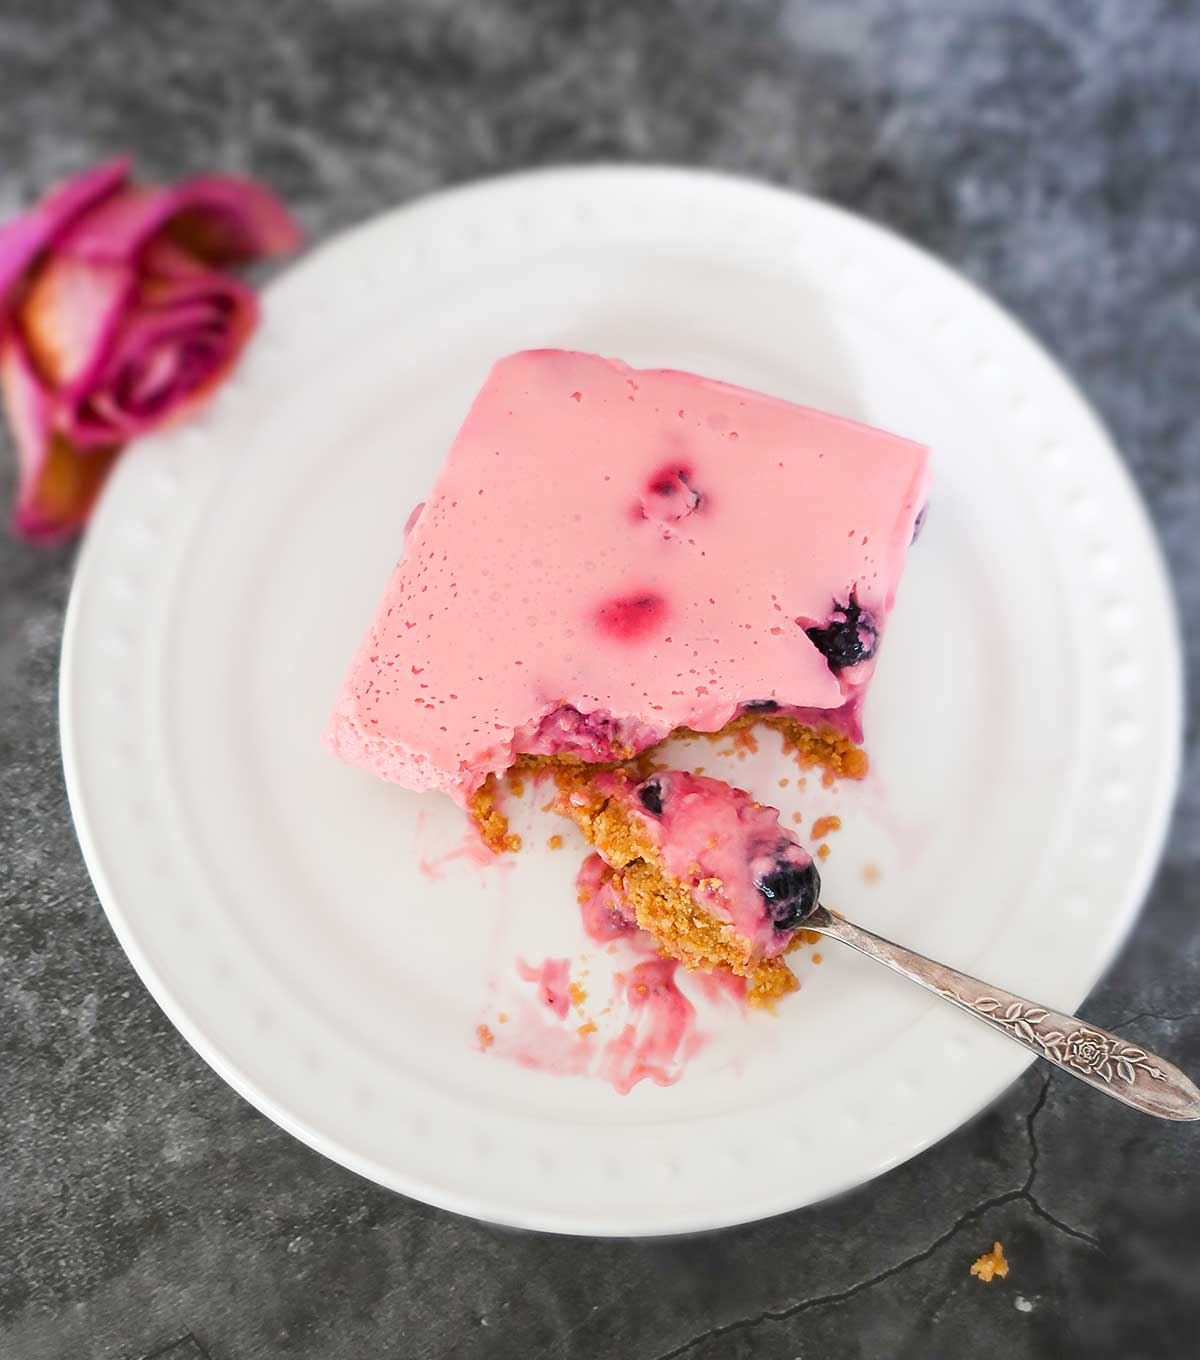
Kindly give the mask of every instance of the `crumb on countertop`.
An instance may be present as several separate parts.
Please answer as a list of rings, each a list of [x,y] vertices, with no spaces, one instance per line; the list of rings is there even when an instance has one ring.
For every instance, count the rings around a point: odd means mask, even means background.
[[[1009,1274],[1009,1263],[1004,1255],[1002,1243],[995,1241],[991,1252],[984,1254],[973,1263],[970,1269],[970,1274],[977,1277],[982,1281],[989,1284],[995,1277],[1004,1278]]]

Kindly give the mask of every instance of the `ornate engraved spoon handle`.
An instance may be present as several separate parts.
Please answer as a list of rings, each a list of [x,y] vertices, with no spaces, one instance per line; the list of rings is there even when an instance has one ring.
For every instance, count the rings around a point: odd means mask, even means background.
[[[1200,1091],[1179,1069],[1162,1059],[1107,1032],[973,978],[880,937],[819,906],[805,921],[804,926],[843,942],[950,1001],[1058,1067],[1099,1090],[1145,1113],[1175,1121],[1200,1120]]]

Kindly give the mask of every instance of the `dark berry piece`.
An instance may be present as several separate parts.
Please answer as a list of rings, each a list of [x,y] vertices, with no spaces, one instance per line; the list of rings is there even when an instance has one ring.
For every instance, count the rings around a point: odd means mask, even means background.
[[[779,708],[779,704],[772,699],[745,702],[741,706],[743,712],[752,713],[771,713],[776,712]]]
[[[657,818],[663,814],[663,792],[662,781],[656,776],[652,776],[641,784],[636,791],[639,799],[645,809]]]
[[[805,628],[806,634],[826,659],[831,670],[836,672],[871,658],[875,653],[877,642],[877,629],[871,614],[860,607],[852,590],[847,602],[843,604],[834,599],[834,608],[826,625]]]
[[[755,888],[766,900],[767,914],[778,931],[790,931],[799,927],[818,905],[820,890],[820,878],[814,862],[797,863],[781,857],[769,870],[755,879]]]
[[[694,485],[692,469],[678,465],[667,465],[654,474],[650,479],[640,501],[640,509],[642,517],[666,524],[681,520],[699,509],[703,500],[703,493]]]

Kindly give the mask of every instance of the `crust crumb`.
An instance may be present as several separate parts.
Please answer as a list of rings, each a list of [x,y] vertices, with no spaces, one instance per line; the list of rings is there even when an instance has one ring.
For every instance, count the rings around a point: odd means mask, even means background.
[[[981,1256],[970,1266],[970,1275],[978,1277],[983,1283],[990,1283],[995,1278],[1006,1278],[1009,1272],[1009,1263],[1004,1255],[1002,1244],[996,1240],[991,1251]]]
[[[521,848],[521,837],[509,831],[508,817],[497,807],[497,781],[495,775],[490,775],[472,797],[468,806],[469,815],[474,823],[484,844],[495,853],[514,852]]]

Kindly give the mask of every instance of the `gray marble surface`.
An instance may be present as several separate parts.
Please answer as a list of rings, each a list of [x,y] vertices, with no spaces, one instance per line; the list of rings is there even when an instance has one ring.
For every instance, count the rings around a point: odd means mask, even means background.
[[[1200,1132],[1150,1122],[1043,1071],[1030,1071],[994,1108],[921,1157],[841,1200],[751,1227],[693,1239],[633,1243],[550,1239],[484,1227],[391,1195],[318,1158],[245,1105],[186,1047],[142,988],[105,923],[77,851],[60,774],[55,708],[57,650],[73,555],[0,541],[0,1356],[14,1360],[438,1357],[771,1357],[1194,1357],[1200,1318]],[[1194,683],[1200,599],[1200,160],[1197,156],[1200,9],[1182,0],[842,0],[556,3],[552,0],[141,3],[0,0],[0,216],[18,208],[45,182],[126,146],[158,177],[219,166],[267,177],[318,237],[438,186],[519,166],[600,159],[665,160],[733,169],[813,191],[900,229],[991,289],[1059,355],[1109,422],[1152,509],[1177,581]],[[1190,708],[1185,784],[1164,863],[1136,932],[1085,1013],[1200,1071],[1200,791],[1195,701]],[[987,1288],[968,1276],[969,1262],[999,1236],[1015,1265],[1008,1281]],[[11,486],[5,444],[0,494]]]

